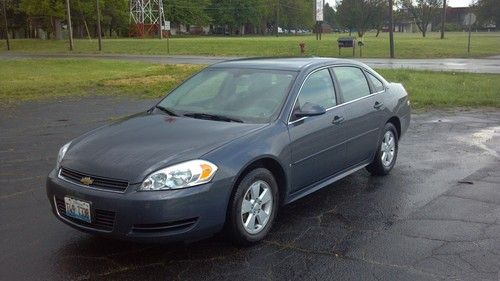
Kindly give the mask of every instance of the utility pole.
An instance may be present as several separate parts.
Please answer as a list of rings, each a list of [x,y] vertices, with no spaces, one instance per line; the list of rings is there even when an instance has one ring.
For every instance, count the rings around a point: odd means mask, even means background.
[[[276,13],[276,37],[280,36],[279,35],[279,7],[280,5],[279,0],[277,0]]]
[[[3,0],[3,12],[5,27],[5,32],[6,40],[7,50],[10,50],[10,44],[8,30],[8,24],[6,12],[6,1],[8,0]]]
[[[71,18],[70,5],[69,0],[66,0],[67,17],[68,23],[69,42],[70,46],[70,51],[73,51],[74,46],[73,44],[73,40],[72,27]]]
[[[389,32],[390,54],[390,58],[394,58],[395,57],[394,50],[394,36],[393,31],[394,33],[394,28],[393,9],[393,0],[389,0]]]
[[[162,29],[163,25],[163,17],[162,19],[163,12],[162,1],[159,1],[158,3],[159,19],[159,39],[163,39],[163,33]]]
[[[98,42],[98,48],[100,52],[102,49],[102,38],[101,32],[102,34],[101,26],[100,11],[99,0],[96,0],[96,4],[97,20],[97,24]]]
[[[442,16],[441,31],[441,35],[440,39],[444,39],[444,33],[446,18],[446,0],[443,0],[443,7]]]

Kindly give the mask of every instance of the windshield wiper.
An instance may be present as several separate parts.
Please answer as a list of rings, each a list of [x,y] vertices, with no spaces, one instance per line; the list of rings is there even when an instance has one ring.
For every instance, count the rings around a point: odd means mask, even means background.
[[[184,114],[184,116],[189,117],[201,119],[213,120],[217,121],[234,122],[243,123],[243,121],[239,119],[222,115],[218,115],[205,113],[186,113],[188,114]]]
[[[168,114],[169,115],[174,116],[178,116],[178,114],[177,114],[170,109],[167,108],[160,105],[157,105],[154,107]]]

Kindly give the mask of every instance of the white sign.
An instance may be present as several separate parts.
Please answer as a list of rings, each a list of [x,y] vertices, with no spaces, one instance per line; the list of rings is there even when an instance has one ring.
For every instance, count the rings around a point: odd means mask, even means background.
[[[464,25],[469,26],[473,25],[476,21],[476,17],[475,14],[471,13],[467,13],[464,18]]]
[[[318,21],[322,21],[324,20],[323,11],[324,6],[323,1],[324,0],[316,0],[316,7],[315,20]]]
[[[165,21],[163,27],[162,25],[162,30],[170,31],[171,29],[170,21]]]

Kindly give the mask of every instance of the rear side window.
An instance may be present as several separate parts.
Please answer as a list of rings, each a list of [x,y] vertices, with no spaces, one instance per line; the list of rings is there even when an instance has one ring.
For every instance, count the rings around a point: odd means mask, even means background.
[[[370,91],[368,83],[361,69],[355,67],[343,66],[341,67],[334,67],[333,71],[338,81],[344,101],[344,102],[348,102],[365,96],[370,95]]]
[[[368,72],[366,72],[368,78],[372,84],[373,86],[373,92],[375,93],[380,92],[385,90],[385,88],[383,84],[380,80],[370,73]]]
[[[301,108],[306,103],[311,103],[323,106],[326,110],[327,109],[336,105],[335,93],[332,79],[327,68],[314,73],[310,75],[304,83],[298,97],[296,107]]]

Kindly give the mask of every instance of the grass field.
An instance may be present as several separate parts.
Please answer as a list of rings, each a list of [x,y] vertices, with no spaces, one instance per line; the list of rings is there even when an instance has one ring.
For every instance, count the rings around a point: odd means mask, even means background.
[[[202,37],[170,38],[170,54],[185,55],[234,56],[300,56],[299,45],[303,41],[306,45],[307,55],[339,57],[336,40],[340,36],[344,36],[348,34],[323,34],[323,40],[317,41],[313,35],[306,36],[258,37]],[[468,57],[467,50],[467,33],[461,32],[448,32],[444,40],[439,39],[439,34],[435,32],[428,34],[425,39],[418,33],[395,33],[395,40],[396,58],[429,58]],[[103,43],[103,53],[130,54],[167,54],[167,40],[151,39],[106,39]],[[472,33],[471,57],[482,57],[496,55],[500,55],[500,32],[492,32],[488,33]],[[30,52],[68,52],[68,41],[44,40],[12,40],[12,47],[13,51]],[[382,33],[377,38],[373,32],[364,35],[363,57],[388,57],[388,33]],[[75,40],[75,53],[98,53],[96,40],[86,40]],[[344,49],[340,57],[346,57],[352,56],[352,49]],[[5,41],[0,41],[0,49],[5,50]],[[360,56],[357,50],[356,56]]]
[[[50,99],[70,96],[75,97],[89,95],[111,94],[126,95],[148,98],[162,97],[165,92],[196,71],[202,68],[201,66],[185,65],[160,65],[136,62],[125,62],[106,60],[78,59],[28,59],[26,60],[5,60],[0,62],[0,76],[2,80],[0,84],[0,102],[8,103],[31,100]]]
[[[26,60],[3,60],[0,66],[0,77],[3,77],[0,85],[0,103],[13,103],[31,100],[50,99],[68,97],[80,97],[92,95],[122,95],[143,98],[158,98],[164,95],[167,91],[190,75],[202,68],[202,66],[184,65],[163,65],[135,62],[125,62],[106,60],[80,59],[28,59]],[[401,82],[409,92],[414,108],[443,107],[479,107],[484,106],[500,108],[500,74],[482,74],[438,72],[403,70],[378,70],[388,81]]]

